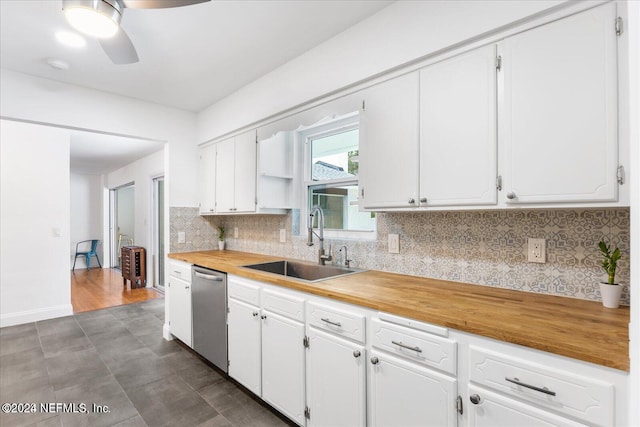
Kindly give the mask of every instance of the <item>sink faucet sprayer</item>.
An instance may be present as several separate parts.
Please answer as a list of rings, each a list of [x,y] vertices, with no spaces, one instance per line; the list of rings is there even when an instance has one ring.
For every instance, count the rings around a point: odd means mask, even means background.
[[[324,238],[323,234],[324,230],[324,215],[323,211],[321,207],[315,204],[312,208],[309,214],[308,237],[307,246],[313,246],[313,235],[315,234],[318,238],[320,243],[320,247],[318,251],[318,263],[324,266],[326,261],[331,261],[332,259],[331,252],[333,246],[329,243],[329,251],[328,255],[325,255],[324,242]],[[318,214],[318,227],[319,233],[316,233],[313,228],[313,222],[315,214]]]
[[[345,251],[344,252],[344,266],[348,268],[350,267],[350,262],[353,260],[349,259],[348,258],[348,250],[346,245],[342,245],[338,251],[339,252]]]

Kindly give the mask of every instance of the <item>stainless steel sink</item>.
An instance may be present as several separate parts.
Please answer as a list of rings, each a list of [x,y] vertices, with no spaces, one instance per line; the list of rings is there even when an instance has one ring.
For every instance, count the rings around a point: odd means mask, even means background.
[[[294,278],[310,282],[316,282],[342,276],[361,272],[365,270],[335,266],[321,265],[297,261],[290,261],[283,260],[278,261],[247,265],[243,267]]]

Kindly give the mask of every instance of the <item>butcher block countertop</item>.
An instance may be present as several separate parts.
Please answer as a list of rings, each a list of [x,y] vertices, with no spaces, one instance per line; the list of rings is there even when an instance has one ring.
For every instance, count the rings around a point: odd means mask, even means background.
[[[241,267],[246,265],[283,259],[285,258],[227,250],[178,253],[169,254],[170,258],[248,278],[426,322],[557,354],[629,372],[629,347],[628,326],[630,315],[629,307],[607,309],[597,302],[488,287],[371,270],[313,283],[309,283]]]

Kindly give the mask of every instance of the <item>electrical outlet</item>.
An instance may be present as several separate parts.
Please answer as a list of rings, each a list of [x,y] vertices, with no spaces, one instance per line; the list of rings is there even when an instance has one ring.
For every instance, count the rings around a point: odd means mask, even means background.
[[[286,229],[280,229],[280,234],[279,239],[280,243],[285,243],[286,241]]]
[[[239,232],[238,227],[234,227],[234,238],[236,238],[237,239],[239,235]]]
[[[528,252],[527,250],[528,257],[528,262],[542,263],[546,263],[546,239],[528,238]]]
[[[179,231],[178,234],[178,243],[184,243],[186,242],[186,238],[185,233],[184,231]]]
[[[388,252],[391,253],[395,254],[399,254],[399,235],[397,234],[389,234],[388,237]]]

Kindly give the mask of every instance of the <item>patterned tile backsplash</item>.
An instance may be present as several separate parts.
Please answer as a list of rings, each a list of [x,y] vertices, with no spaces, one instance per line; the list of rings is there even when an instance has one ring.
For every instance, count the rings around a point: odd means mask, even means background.
[[[377,215],[377,239],[368,241],[331,239],[334,249],[346,243],[354,267],[379,270],[418,276],[591,300],[600,300],[598,282],[607,279],[601,267],[597,243],[603,238],[621,249],[622,258],[618,266],[617,281],[624,285],[622,304],[629,305],[630,212],[628,208],[612,208],[608,209],[476,211],[427,212],[411,213],[381,213]],[[180,252],[217,249],[217,225],[222,224],[228,229],[226,243],[229,249],[315,261],[317,248],[306,246],[306,235],[291,236],[292,215],[199,216],[197,208],[171,207],[170,212],[171,252]],[[526,250],[528,237],[546,239],[547,262],[543,264],[527,263]],[[400,254],[389,254],[387,248],[389,233],[400,234]],[[282,227],[287,230],[287,243],[279,243],[279,231]],[[186,232],[186,243],[177,243],[177,231]],[[343,263],[342,254],[333,253],[337,263]],[[239,238],[233,238],[233,227],[239,228]]]

